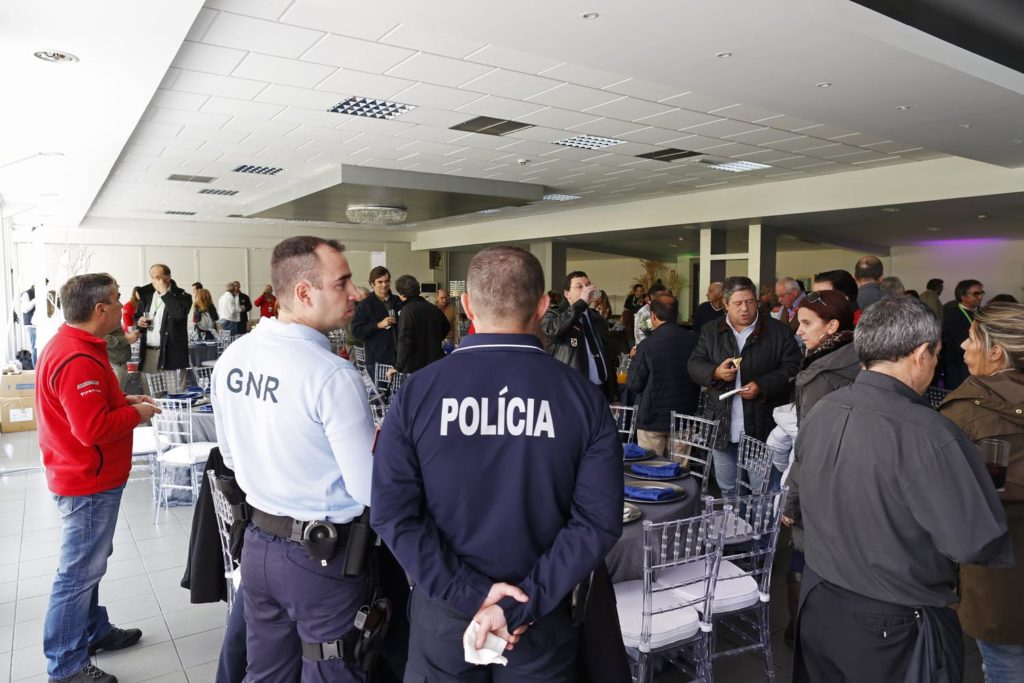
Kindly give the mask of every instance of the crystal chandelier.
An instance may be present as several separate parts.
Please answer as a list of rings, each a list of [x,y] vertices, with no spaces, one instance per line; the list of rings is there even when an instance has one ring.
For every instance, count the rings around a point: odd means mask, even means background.
[[[406,220],[407,210],[402,207],[398,207],[371,205],[350,205],[346,211],[346,217],[351,223],[382,225],[402,223]]]

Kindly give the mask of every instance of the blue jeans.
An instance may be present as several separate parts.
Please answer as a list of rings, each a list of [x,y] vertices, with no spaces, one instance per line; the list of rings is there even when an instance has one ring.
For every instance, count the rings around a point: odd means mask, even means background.
[[[222,318],[221,323],[224,332],[231,336],[235,336],[239,334],[239,322],[237,321],[223,320]]]
[[[724,450],[713,449],[712,453],[714,465],[714,474],[723,498],[735,495],[737,486],[737,479],[738,443],[728,443]]]
[[[122,486],[104,492],[83,496],[54,496],[62,517],[62,540],[60,562],[54,581],[44,622],[44,650],[49,678],[57,679],[71,676],[90,663],[88,646],[106,636],[112,629],[105,608],[98,604],[98,586],[106,570],[123,490]]]
[[[978,640],[977,644],[982,657],[986,683],[1018,683],[1024,680],[1024,645],[1002,645],[988,643]]]

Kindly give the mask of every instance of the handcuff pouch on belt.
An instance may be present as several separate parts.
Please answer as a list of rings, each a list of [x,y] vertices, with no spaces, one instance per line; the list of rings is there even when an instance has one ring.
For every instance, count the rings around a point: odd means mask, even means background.
[[[302,642],[302,653],[304,658],[316,661],[340,659],[365,671],[371,670],[378,655],[391,618],[390,601],[377,593],[370,603],[360,608],[354,621],[354,628],[338,639],[323,643],[314,643]]]

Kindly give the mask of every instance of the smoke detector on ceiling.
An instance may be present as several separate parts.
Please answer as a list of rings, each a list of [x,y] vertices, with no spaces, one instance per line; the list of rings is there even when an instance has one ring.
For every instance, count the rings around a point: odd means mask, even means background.
[[[400,223],[404,223],[407,217],[407,210],[403,207],[397,207],[373,205],[350,205],[346,211],[346,217],[350,222],[359,224],[386,225]]]

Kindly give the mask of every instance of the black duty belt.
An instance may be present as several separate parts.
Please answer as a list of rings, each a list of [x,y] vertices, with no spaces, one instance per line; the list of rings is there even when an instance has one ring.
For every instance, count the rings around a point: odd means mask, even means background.
[[[290,517],[273,515],[253,507],[251,520],[261,530],[269,534],[302,544],[307,527],[312,524],[319,524],[319,521],[307,521],[297,520]],[[339,540],[344,542],[352,522],[343,524],[334,524],[339,536]]]

